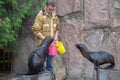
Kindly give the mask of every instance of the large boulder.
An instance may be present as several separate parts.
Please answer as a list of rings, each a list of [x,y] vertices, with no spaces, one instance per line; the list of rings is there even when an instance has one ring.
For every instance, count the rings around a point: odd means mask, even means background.
[[[89,60],[84,59],[82,55],[78,51],[75,47],[75,44],[78,43],[82,43],[86,44],[89,49],[95,51],[99,51],[101,50],[106,51],[110,53],[114,56],[116,65],[116,69],[120,70],[119,63],[120,65],[119,52],[120,48],[119,50],[120,44],[119,46],[120,38],[120,16],[120,1],[116,0],[61,0],[56,0],[57,8],[57,13],[60,17],[60,22],[61,26],[60,31],[60,38],[63,42],[66,48],[66,53],[63,57],[64,62],[67,72],[67,76],[66,80],[74,80],[72,79],[79,80],[93,80],[93,77],[95,73],[94,70],[93,64],[88,61]]]

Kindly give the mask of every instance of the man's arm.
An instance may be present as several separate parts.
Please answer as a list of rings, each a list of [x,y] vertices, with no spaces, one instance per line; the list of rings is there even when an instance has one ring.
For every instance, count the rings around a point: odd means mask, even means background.
[[[43,34],[39,32],[37,36],[38,37],[42,40],[46,39],[45,38],[45,36],[43,36]]]
[[[60,26],[59,25],[59,20],[57,16],[56,15],[57,21],[57,26],[56,31],[54,37],[54,42],[57,43],[58,41],[58,35]]]
[[[39,38],[43,40],[45,38],[43,34],[41,33],[42,21],[42,13],[38,12],[40,13],[38,14],[32,27],[32,30],[35,35]]]

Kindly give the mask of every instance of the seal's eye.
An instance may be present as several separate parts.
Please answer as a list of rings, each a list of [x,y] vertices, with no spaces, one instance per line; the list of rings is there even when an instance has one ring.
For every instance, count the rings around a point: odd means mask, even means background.
[[[84,47],[84,45],[82,44],[78,45],[81,47]]]

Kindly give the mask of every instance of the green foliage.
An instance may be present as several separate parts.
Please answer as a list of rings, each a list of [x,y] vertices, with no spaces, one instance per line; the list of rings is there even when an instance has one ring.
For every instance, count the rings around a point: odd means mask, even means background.
[[[12,30],[12,29],[10,25],[11,25],[11,22],[9,18],[7,16],[7,19],[6,17],[4,21],[0,20],[0,24],[1,22],[0,27],[0,39],[1,37],[0,42],[0,47],[5,47],[9,44],[8,43],[14,42],[12,41],[15,41],[15,35],[16,37],[15,32],[16,31]]]
[[[34,3],[36,2],[33,0],[0,0],[0,48],[2,47],[6,48],[10,47],[8,48],[15,48],[16,46],[16,42],[18,38],[18,32],[21,26],[24,19],[28,16],[32,16],[38,12],[38,7],[40,10],[40,7],[44,6],[44,5],[46,1],[47,0],[41,0],[41,2],[37,3],[39,5],[35,7],[32,7],[36,5]]]
[[[31,8],[30,12],[29,13],[31,14],[27,14],[31,16],[32,15],[37,14],[41,7],[42,7],[46,4],[46,0],[41,0],[41,1],[38,5],[37,4],[35,9]],[[32,9],[33,9],[33,10],[32,11]]]

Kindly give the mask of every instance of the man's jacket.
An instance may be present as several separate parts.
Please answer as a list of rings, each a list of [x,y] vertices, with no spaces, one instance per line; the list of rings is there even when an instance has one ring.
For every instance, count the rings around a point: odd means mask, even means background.
[[[59,30],[59,20],[57,16],[55,15],[57,14],[52,14],[51,16],[49,15],[48,14],[45,9],[45,8],[41,10],[36,17],[35,21],[32,27],[32,30],[35,35],[36,35],[36,39],[37,39],[36,42],[37,46],[39,46],[41,42],[41,39],[37,37],[37,35],[38,37],[41,32],[46,38],[46,36],[50,36],[51,25],[51,21],[53,22],[53,33],[54,35],[55,31]],[[52,21],[51,19],[52,19],[54,20]]]

